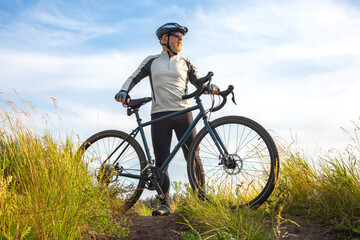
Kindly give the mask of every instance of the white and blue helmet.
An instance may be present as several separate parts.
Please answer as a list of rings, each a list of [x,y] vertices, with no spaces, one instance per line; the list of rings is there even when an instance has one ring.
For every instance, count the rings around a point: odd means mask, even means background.
[[[176,23],[166,23],[157,29],[156,34],[159,40],[161,39],[161,38],[164,34],[168,34],[175,31],[179,31],[180,32],[184,35],[188,32],[188,28],[180,25]]]

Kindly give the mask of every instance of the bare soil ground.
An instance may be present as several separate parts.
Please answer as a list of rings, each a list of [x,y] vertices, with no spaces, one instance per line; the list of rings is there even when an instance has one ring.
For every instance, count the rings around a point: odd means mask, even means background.
[[[327,225],[316,223],[310,222],[305,219],[298,217],[291,217],[290,219],[300,225],[298,226],[292,223],[288,222],[284,225],[285,229],[282,232],[283,239],[292,240],[335,240],[348,239],[345,233],[340,231],[335,230],[333,227]]]
[[[130,230],[130,235],[126,239],[132,240],[145,239],[171,240],[182,239],[182,234],[180,233],[189,229],[182,224],[178,223],[174,214],[167,216],[158,216],[154,217],[150,216],[127,216],[128,222],[128,226]]]
[[[187,231],[190,229],[184,225],[179,223],[175,214],[167,216],[160,216],[156,217],[148,216],[126,216],[127,220],[126,226],[130,231],[130,235],[125,239],[133,240],[142,239],[146,240],[150,239],[167,240],[174,240],[183,239],[181,232]],[[294,217],[290,219],[301,225],[299,226],[292,223],[288,222],[281,226],[286,228],[281,231],[282,239],[291,240],[330,240],[353,239],[360,239],[360,234],[358,238],[347,238],[343,232],[337,231],[330,227],[325,225],[310,222],[298,217]]]

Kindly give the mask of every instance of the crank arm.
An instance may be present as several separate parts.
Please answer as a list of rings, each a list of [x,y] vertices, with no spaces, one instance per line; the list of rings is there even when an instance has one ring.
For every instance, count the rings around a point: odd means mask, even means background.
[[[155,178],[153,178],[149,180],[151,181],[151,182],[155,188],[156,192],[157,190],[158,195],[155,196],[161,200],[164,200],[165,199],[165,195],[160,186],[158,182]]]

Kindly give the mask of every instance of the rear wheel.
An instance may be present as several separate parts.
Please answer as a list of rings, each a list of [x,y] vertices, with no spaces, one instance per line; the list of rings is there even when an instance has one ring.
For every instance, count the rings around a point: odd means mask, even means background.
[[[233,207],[242,206],[259,206],[269,197],[274,188],[275,180],[278,176],[279,164],[278,153],[274,142],[270,135],[262,126],[250,119],[238,116],[228,116],[217,119],[210,123],[211,128],[218,136],[228,152],[227,160],[223,158],[206,128],[203,128],[196,137],[190,149],[187,167],[189,179],[192,188],[198,190],[200,196],[215,195],[221,199],[223,198],[227,203]]]
[[[79,151],[91,177],[94,184],[106,187],[112,196],[119,198],[124,203],[123,207],[125,211],[133,206],[139,198],[145,186],[145,180],[138,178],[134,178],[119,176],[120,173],[125,174],[131,174],[140,176],[146,164],[145,156],[141,147],[137,141],[131,137],[124,141],[124,139],[129,135],[121,131],[111,130],[107,130],[95,134],[86,140],[79,149]]]

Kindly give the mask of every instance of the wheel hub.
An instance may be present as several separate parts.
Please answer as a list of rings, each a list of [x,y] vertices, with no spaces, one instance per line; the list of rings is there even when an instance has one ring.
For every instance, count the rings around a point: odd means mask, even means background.
[[[236,154],[229,154],[228,157],[228,159],[221,159],[221,163],[219,164],[223,165],[223,168],[228,174],[233,175],[240,173],[243,167],[243,160]]]
[[[97,177],[98,181],[107,185],[114,181],[118,178],[117,171],[119,167],[117,163],[116,165],[111,164],[103,163],[100,168]],[[116,175],[115,179],[112,178]]]

